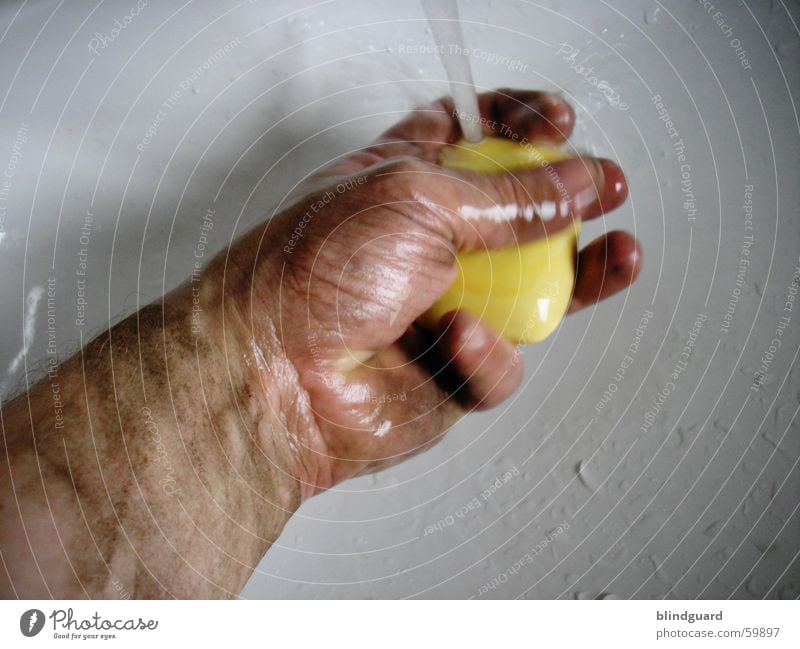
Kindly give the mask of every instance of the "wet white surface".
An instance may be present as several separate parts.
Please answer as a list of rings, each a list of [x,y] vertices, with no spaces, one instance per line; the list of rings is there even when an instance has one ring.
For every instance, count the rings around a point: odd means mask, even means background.
[[[603,3],[547,2],[539,6],[513,2],[462,2],[461,13],[477,86],[558,88],[578,105],[577,145],[619,161],[630,177],[631,199],[605,223],[589,223],[581,237],[588,242],[606,226],[632,230],[646,252],[644,272],[632,290],[569,320],[548,341],[525,351],[528,382],[516,398],[498,410],[469,417],[436,449],[383,474],[346,483],[302,507],[242,593],[246,597],[530,597],[795,597],[800,593],[798,440],[800,304],[788,301],[800,282],[798,79],[798,3],[727,4],[719,17],[699,3]],[[302,177],[333,156],[365,143],[409,108],[444,93],[447,85],[419,4],[390,2],[150,3],[132,17],[130,1],[101,3],[5,2],[0,9],[0,235],[0,385],[6,397],[40,374],[52,340],[63,354],[188,276],[200,245],[206,257],[265,216]],[[213,230],[202,224],[213,208]],[[113,38],[115,19],[126,26]],[[680,357],[693,335],[691,355]]]

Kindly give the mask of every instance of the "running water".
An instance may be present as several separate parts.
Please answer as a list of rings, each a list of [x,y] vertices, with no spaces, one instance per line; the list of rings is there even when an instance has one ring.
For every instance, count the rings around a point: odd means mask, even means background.
[[[422,4],[438,48],[439,54],[449,81],[458,120],[465,140],[472,142],[477,142],[484,138],[479,120],[480,114],[469,61],[464,54],[464,46],[456,0],[423,0]]]

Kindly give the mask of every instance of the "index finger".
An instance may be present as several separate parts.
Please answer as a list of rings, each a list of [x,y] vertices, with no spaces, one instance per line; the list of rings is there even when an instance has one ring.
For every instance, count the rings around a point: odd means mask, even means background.
[[[568,226],[575,220],[586,220],[598,217],[622,204],[627,196],[627,184],[622,170],[610,160],[584,157],[568,159],[539,169],[517,171],[513,173],[485,174],[447,169],[412,159],[400,160],[380,170],[379,175],[402,178],[414,200],[427,208],[421,215],[433,214],[436,218],[426,224],[438,227],[440,235],[449,241],[456,251],[503,248],[548,236]]]
[[[563,142],[571,134],[576,116],[571,106],[559,96],[549,92],[510,89],[499,89],[478,95],[480,115],[469,117],[480,121],[486,135],[538,141]],[[417,109],[378,138],[377,144],[369,149],[386,157],[397,155],[413,155],[429,162],[438,163],[441,145],[456,143],[463,136],[451,97],[443,97],[429,106]]]

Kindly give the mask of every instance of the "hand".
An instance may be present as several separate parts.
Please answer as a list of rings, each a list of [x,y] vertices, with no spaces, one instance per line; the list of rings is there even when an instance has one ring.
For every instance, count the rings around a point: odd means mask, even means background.
[[[98,336],[49,375],[1,409],[5,457],[0,458],[0,549],[6,570],[0,572],[0,596],[37,597],[234,597],[302,500],[348,477],[384,468],[434,444],[465,411],[497,405],[518,387],[522,374],[515,347],[465,312],[447,313],[431,331],[416,322],[454,280],[454,252],[514,245],[558,230],[576,218],[591,219],[621,204],[627,191],[622,171],[608,161],[575,158],[542,170],[491,176],[447,170],[436,165],[441,147],[460,138],[450,102],[444,100],[391,128],[375,145],[334,163],[317,178],[328,187],[301,201],[217,256],[202,274]],[[562,141],[572,129],[573,113],[564,102],[548,94],[512,91],[482,95],[482,111],[504,135]],[[580,251],[572,311],[625,288],[638,274],[640,254],[632,237],[613,231]]]
[[[386,132],[374,145],[337,161],[319,175],[328,185],[245,238],[231,257],[249,281],[248,316],[255,340],[268,347],[293,369],[280,372],[276,408],[291,407],[284,433],[297,454],[304,498],[349,477],[387,467],[433,445],[460,416],[471,409],[493,407],[508,397],[522,382],[522,369],[514,346],[468,313],[459,310],[444,316],[435,331],[425,331],[416,322],[455,279],[454,252],[510,246],[544,236],[568,225],[573,218],[593,219],[619,206],[628,194],[623,172],[609,160],[577,158],[557,163],[548,169],[493,176],[448,170],[437,165],[442,147],[461,138],[452,103],[446,98],[415,113]],[[479,97],[487,134],[563,142],[573,129],[574,114],[570,106],[553,94],[505,89]],[[638,274],[641,256],[636,240],[622,231],[612,231],[589,244],[579,254],[571,313],[626,288]],[[555,217],[543,220],[540,214],[555,209]],[[275,326],[274,332],[265,332],[265,319]]]

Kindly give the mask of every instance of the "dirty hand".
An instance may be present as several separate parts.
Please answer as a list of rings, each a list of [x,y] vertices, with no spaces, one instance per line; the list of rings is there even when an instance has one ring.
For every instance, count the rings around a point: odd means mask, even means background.
[[[613,163],[584,158],[568,160],[540,170],[493,176],[447,170],[437,164],[442,147],[461,137],[448,100],[416,112],[368,148],[338,161],[316,178],[325,188],[302,200],[219,254],[202,274],[104,332],[58,366],[58,393],[65,415],[53,407],[52,379],[44,378],[1,409],[5,456],[0,463],[0,550],[8,570],[0,573],[0,597],[235,597],[303,499],[346,478],[386,467],[434,444],[465,411],[497,405],[520,385],[522,373],[515,347],[466,312],[449,312],[426,330],[418,321],[456,277],[454,253],[516,245],[617,207],[627,195],[623,174]],[[572,129],[573,113],[564,102],[548,94],[510,91],[480,97],[487,124],[505,136],[563,141]],[[625,288],[637,275],[640,257],[636,242],[624,232],[611,232],[579,252],[572,311]]]
[[[282,432],[296,458],[304,498],[347,478],[384,468],[433,445],[460,416],[471,409],[493,407],[511,395],[523,379],[517,348],[468,313],[460,310],[446,314],[432,331],[416,322],[456,278],[455,252],[511,246],[553,233],[576,219],[593,219],[619,206],[628,195],[624,174],[612,161],[590,158],[573,158],[539,170],[491,176],[442,168],[437,164],[442,148],[462,137],[450,99],[417,111],[382,135],[374,145],[336,161],[319,175],[328,185],[247,236],[226,260],[235,264],[245,278],[247,296],[239,303],[272,376],[265,381],[285,428]],[[570,134],[575,119],[571,107],[555,95],[540,92],[503,90],[480,96],[481,117],[487,135],[562,143]],[[586,246],[578,255],[576,283],[570,313],[626,288],[639,273],[640,253],[636,241],[625,232],[611,231]]]

